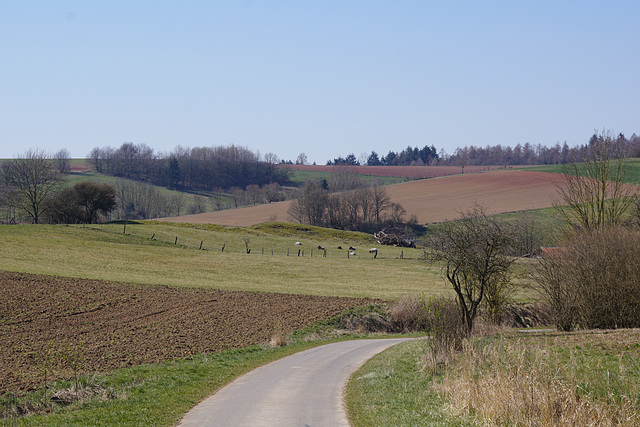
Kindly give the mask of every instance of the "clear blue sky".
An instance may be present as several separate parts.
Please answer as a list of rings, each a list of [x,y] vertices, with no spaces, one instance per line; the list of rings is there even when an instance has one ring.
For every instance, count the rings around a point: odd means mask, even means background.
[[[631,134],[640,131],[640,45],[638,32],[640,1],[302,1],[29,1],[0,2],[0,157],[13,157],[35,147],[52,153],[66,147],[73,157],[85,157],[93,147],[119,146],[124,142],[145,143],[158,152],[168,152],[178,147],[235,145],[293,160],[302,152],[319,165],[340,155],[399,151],[409,146],[433,145],[450,153],[464,145],[514,145],[527,142],[548,145],[566,141],[571,145],[585,143],[596,128]]]

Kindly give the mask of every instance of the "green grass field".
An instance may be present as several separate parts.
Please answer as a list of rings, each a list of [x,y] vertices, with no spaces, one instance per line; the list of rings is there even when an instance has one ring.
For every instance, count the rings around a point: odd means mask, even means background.
[[[93,226],[15,225],[0,226],[0,268],[13,271],[137,283],[253,291],[378,298],[392,300],[419,293],[440,294],[450,291],[440,277],[438,269],[422,260],[423,250],[380,246],[377,260],[367,250],[374,245],[366,235],[349,233],[341,234],[334,231],[308,228],[309,238],[282,236],[291,229],[269,233],[259,227],[251,229],[223,231],[218,227],[187,227],[156,223],[126,224],[109,224]],[[357,255],[348,255],[348,246],[355,246]],[[318,244],[327,248],[327,257],[317,248]],[[245,243],[247,239],[252,253],[246,254]],[[294,244],[301,240],[301,247]]]
[[[629,166],[629,170],[626,179],[626,183],[636,184],[640,184],[640,158],[633,158],[626,160]],[[522,168],[522,170],[526,170],[546,172],[557,173],[564,173],[563,165],[546,165],[542,166],[538,166],[532,167]]]

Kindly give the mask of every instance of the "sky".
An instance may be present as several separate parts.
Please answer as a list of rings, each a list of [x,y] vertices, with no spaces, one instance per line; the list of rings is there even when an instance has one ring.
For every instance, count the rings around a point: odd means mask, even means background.
[[[300,153],[318,164],[353,153],[359,158],[374,151],[381,155],[408,147],[433,146],[450,154],[465,146],[567,143],[571,146],[585,143],[596,129],[629,135],[640,132],[640,47],[638,31],[639,1],[485,1],[371,0],[283,1],[279,0],[195,1],[74,1],[0,0],[0,158],[17,157],[32,148],[52,153],[65,148],[73,158],[86,157],[93,147],[118,147],[123,143],[145,144],[161,155],[178,148],[240,145],[263,155],[270,153],[294,162]]]

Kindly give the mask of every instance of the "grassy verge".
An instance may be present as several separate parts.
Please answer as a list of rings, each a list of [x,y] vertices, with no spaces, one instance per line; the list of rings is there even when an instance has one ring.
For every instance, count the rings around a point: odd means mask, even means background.
[[[426,345],[417,342],[401,345],[370,360],[352,378],[347,389],[348,407],[355,426],[390,425],[466,425],[471,422],[482,425],[534,425],[545,426],[568,425],[640,425],[640,363],[640,330],[625,330],[543,335],[509,333],[479,340],[452,359],[449,364],[431,376],[422,361],[427,351]]]
[[[421,371],[421,356],[427,351],[427,344],[422,340],[416,340],[397,345],[375,356],[353,375],[347,386],[346,400],[349,417],[355,427],[391,426],[417,426],[421,425],[438,426],[459,426],[470,425],[465,419],[452,417],[444,409],[447,401],[431,388],[432,378]]]

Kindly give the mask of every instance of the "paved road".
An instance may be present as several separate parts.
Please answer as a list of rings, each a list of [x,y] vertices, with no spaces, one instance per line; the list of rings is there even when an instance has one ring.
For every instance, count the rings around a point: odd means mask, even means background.
[[[186,414],[179,426],[253,426],[297,426],[301,427],[340,426],[349,426],[343,402],[343,391],[349,377],[355,371],[367,360],[385,349],[406,339],[371,339],[339,342],[318,347],[292,355],[256,369],[239,378],[199,404]]]

